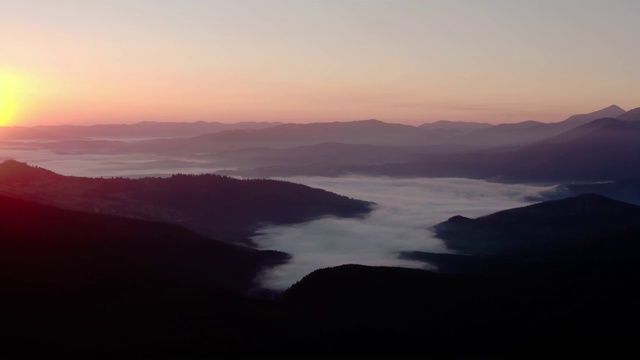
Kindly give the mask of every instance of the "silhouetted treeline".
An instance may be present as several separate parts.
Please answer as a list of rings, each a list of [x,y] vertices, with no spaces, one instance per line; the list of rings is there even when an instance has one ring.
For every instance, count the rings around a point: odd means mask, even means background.
[[[179,224],[204,235],[225,241],[248,243],[250,237],[261,227],[270,224],[287,224],[301,222],[324,216],[352,217],[366,215],[371,209],[372,203],[353,199],[326,191],[284,181],[247,179],[241,180],[219,175],[176,175],[166,178],[153,177],[137,179],[121,178],[90,178],[63,176],[14,161],[8,161],[0,164],[0,193],[47,204],[75,210],[116,215]]]

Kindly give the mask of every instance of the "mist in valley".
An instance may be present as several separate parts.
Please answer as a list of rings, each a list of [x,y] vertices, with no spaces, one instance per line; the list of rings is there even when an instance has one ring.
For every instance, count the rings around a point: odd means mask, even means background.
[[[267,227],[252,239],[263,249],[275,249],[287,252],[294,257],[286,264],[272,269],[262,275],[261,282],[267,288],[283,290],[316,269],[345,264],[355,264],[425,268],[434,268],[422,262],[400,259],[399,253],[405,251],[420,251],[440,253],[449,252],[443,242],[435,237],[430,228],[434,225],[458,214],[470,217],[476,217],[502,210],[528,204],[527,199],[549,189],[549,187],[496,183],[479,180],[452,178],[422,178],[400,179],[395,178],[351,176],[336,178],[312,177],[297,177],[284,179],[344,195],[377,203],[373,212],[365,218],[355,219],[323,218],[296,225]]]

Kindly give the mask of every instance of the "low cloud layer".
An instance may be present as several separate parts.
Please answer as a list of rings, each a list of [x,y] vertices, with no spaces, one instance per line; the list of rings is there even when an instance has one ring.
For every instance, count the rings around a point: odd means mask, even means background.
[[[475,217],[510,208],[526,205],[526,198],[549,188],[524,185],[493,183],[479,180],[442,178],[436,179],[409,179],[358,177],[336,178],[308,177],[285,178],[285,180],[321,188],[347,196],[376,202],[380,204],[371,215],[363,219],[347,219],[325,218],[297,225],[268,227],[253,239],[261,248],[285,251],[293,255],[292,261],[267,272],[260,278],[264,287],[279,290],[285,289],[312,271],[320,268],[351,263],[408,267],[425,267],[424,263],[399,259],[398,253],[404,251],[448,252],[442,241],[435,238],[430,228],[434,225],[458,214],[470,217]]]

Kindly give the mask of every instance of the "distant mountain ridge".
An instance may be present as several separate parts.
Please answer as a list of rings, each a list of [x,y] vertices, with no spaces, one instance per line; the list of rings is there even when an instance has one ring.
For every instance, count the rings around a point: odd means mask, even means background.
[[[595,183],[577,183],[563,184],[555,187],[551,190],[533,198],[536,200],[555,200],[567,197],[575,196],[587,193],[592,193],[604,196],[620,201],[631,203],[636,205],[640,205],[640,177],[619,180]]]
[[[228,123],[199,121],[195,122],[171,122],[143,121],[138,123],[128,124],[100,124],[84,126],[80,125],[45,125],[29,127],[20,126],[16,127],[2,127],[0,133],[0,140],[54,139],[114,138],[162,138],[187,137],[233,129],[258,129],[281,125],[281,122],[248,122]]]
[[[639,108],[635,108],[616,117],[618,118],[618,119],[626,121],[632,121],[637,122],[635,121],[640,121],[640,106]]]
[[[460,140],[470,144],[492,144],[496,146],[504,146],[521,145],[541,140],[553,136],[557,135],[576,127],[601,118],[614,118],[626,112],[615,104],[608,107],[586,114],[580,114],[571,116],[563,121],[552,123],[544,123],[536,121],[528,121],[510,124],[500,124],[489,128],[479,129],[468,134],[467,138]]]
[[[602,181],[636,177],[640,176],[640,129],[640,123],[628,122],[616,119],[598,119],[570,130],[562,134],[525,146],[484,150],[470,150],[465,152],[442,154],[429,153],[417,154],[411,158],[386,164],[356,164],[334,167],[330,176],[336,176],[350,173],[377,176],[461,177],[487,179],[503,181],[518,181],[551,183],[581,181]],[[283,166],[268,168],[268,176],[286,176],[311,174],[318,175],[317,169],[310,167],[292,167]],[[250,172],[253,176],[259,176],[264,173],[258,168]]]
[[[625,110],[620,107],[616,105],[612,105],[602,109],[586,114],[579,114],[571,116],[561,123],[576,123],[580,125],[601,118],[615,118],[624,114]]]

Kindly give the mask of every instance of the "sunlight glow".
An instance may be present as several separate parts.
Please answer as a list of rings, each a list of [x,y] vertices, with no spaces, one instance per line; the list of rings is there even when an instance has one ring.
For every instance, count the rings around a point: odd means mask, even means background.
[[[0,126],[7,126],[12,125],[18,121],[26,109],[28,101],[28,96],[33,88],[33,83],[26,77],[14,71],[0,69]]]

